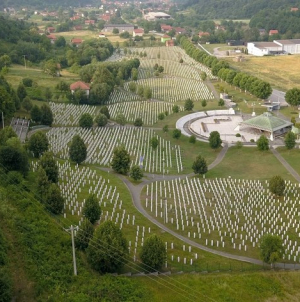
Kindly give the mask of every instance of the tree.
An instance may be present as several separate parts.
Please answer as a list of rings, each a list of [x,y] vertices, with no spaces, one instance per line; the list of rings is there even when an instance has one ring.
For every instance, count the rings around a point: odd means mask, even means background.
[[[156,149],[158,147],[159,141],[157,137],[152,137],[150,141],[150,144],[153,149]]]
[[[152,95],[152,91],[150,87],[145,87],[144,89],[144,93],[143,94],[145,99],[151,99]]]
[[[194,108],[194,104],[192,100],[190,99],[188,99],[185,101],[184,108],[186,111],[190,111]]]
[[[94,224],[98,219],[99,221],[101,213],[101,209],[99,203],[99,202],[94,194],[90,195],[89,195],[84,205],[83,210],[83,215],[89,220],[91,224]]]
[[[208,169],[206,161],[201,155],[198,155],[193,163],[192,168],[195,174],[205,175],[203,174],[207,173]]]
[[[113,29],[112,33],[115,34],[119,34],[119,29],[117,28],[113,28]]]
[[[115,172],[126,175],[128,172],[130,168],[130,162],[131,162],[129,153],[127,151],[124,146],[120,146],[116,148],[115,148],[113,152],[113,156],[111,164],[112,167]]]
[[[111,119],[110,118],[109,110],[107,106],[104,106],[100,108],[100,113],[104,114],[107,118],[107,119]]]
[[[129,90],[133,93],[135,93],[137,88],[137,86],[135,82],[130,82],[128,86]]]
[[[223,99],[219,99],[218,106],[222,107],[223,105],[224,107],[225,103]]]
[[[292,88],[286,92],[285,97],[286,102],[290,104],[290,105],[295,107],[300,105],[300,89],[298,88]]]
[[[49,144],[48,139],[45,133],[46,132],[39,131],[35,133],[29,138],[28,145],[28,149],[33,152],[34,156],[34,157],[38,158],[41,154],[48,150]]]
[[[33,83],[33,80],[30,78],[24,78],[23,77],[22,82],[25,87],[32,87]]]
[[[83,140],[79,135],[75,135],[72,140],[71,143],[69,150],[69,153],[70,159],[78,164],[79,164],[85,160],[87,155],[87,148]]]
[[[24,85],[21,82],[18,86],[17,91],[17,95],[19,98],[20,102],[23,102],[24,98],[27,96],[27,92]]]
[[[290,131],[286,134],[285,139],[285,145],[288,150],[290,150],[294,148],[296,144],[296,135],[292,132]]]
[[[158,119],[161,120],[163,120],[165,118],[165,114],[163,113],[159,113],[158,115]]]
[[[181,135],[181,130],[177,129],[174,129],[173,132],[172,137],[176,139],[179,139]]]
[[[101,273],[113,273],[118,271],[122,268],[125,263],[128,256],[128,251],[127,242],[121,231],[118,226],[111,221],[104,221],[95,231],[93,237],[93,245],[89,245],[86,251],[87,253],[87,259],[92,268]]]
[[[48,151],[49,152],[45,152],[40,159],[39,163],[40,165],[45,171],[49,181],[53,183],[57,183],[58,182],[59,174],[59,170],[55,160],[54,157],[53,153]]]
[[[93,237],[94,229],[93,225],[91,223],[88,219],[85,218],[82,223],[75,237],[75,247],[80,250],[84,250],[88,247],[90,239]]]
[[[125,115],[121,113],[119,113],[116,117],[116,122],[121,125],[123,126],[125,125],[127,121]]]
[[[49,87],[46,87],[44,93],[46,101],[51,101],[53,94]]]
[[[144,87],[140,85],[138,85],[137,88],[137,94],[141,97],[143,97],[144,93]]]
[[[269,150],[269,142],[266,136],[262,135],[261,135],[257,141],[257,144],[258,150],[262,151]]]
[[[207,106],[207,102],[204,98],[201,102],[202,107],[206,107]]]
[[[51,126],[53,122],[53,114],[50,107],[48,105],[44,104],[41,107],[41,123],[45,125]]]
[[[142,118],[136,118],[134,122],[134,126],[139,127],[141,127],[143,125],[143,121]]]
[[[6,127],[0,131],[0,146],[2,146],[6,144],[7,140],[13,137],[18,137],[17,135],[11,126],[8,126]]]
[[[41,118],[41,112],[40,108],[36,105],[35,104],[32,108],[30,113],[31,117],[32,120],[37,123],[40,122]]]
[[[48,193],[51,182],[49,182],[47,175],[44,169],[40,166],[39,167],[37,173],[36,184],[37,182],[37,191],[40,201],[44,202],[46,197]]]
[[[161,238],[160,238],[155,234],[153,234],[145,240],[145,241],[140,254],[140,257],[142,261],[147,267],[147,269],[152,270],[157,270],[161,269],[166,260],[167,255],[165,245]]]
[[[260,243],[260,254],[261,258],[264,262],[272,265],[280,259],[282,258],[283,252],[283,246],[282,239],[278,236],[276,235],[266,234],[261,238]]]
[[[54,214],[61,214],[62,211],[64,206],[64,199],[61,194],[60,190],[57,184],[53,183],[49,186],[49,190],[48,193],[45,198],[46,208]]]
[[[207,75],[206,72],[201,72],[201,77],[202,81],[205,81],[207,79]]]
[[[159,73],[163,73],[164,69],[164,67],[163,66],[159,66],[157,70]]]
[[[179,111],[179,106],[178,105],[174,105],[172,108],[173,113],[178,113]]]
[[[193,144],[197,143],[196,142],[196,136],[195,135],[191,135],[189,139],[189,142]]]
[[[285,188],[285,182],[283,178],[281,176],[277,175],[272,177],[269,183],[269,191],[278,196],[282,196],[284,194]]]
[[[31,110],[33,105],[29,97],[27,96],[23,99],[22,103],[22,107],[28,112]]]
[[[132,68],[131,72],[131,76],[133,81],[137,81],[138,77],[138,70],[136,68]]]
[[[137,165],[136,165],[132,167],[130,171],[130,176],[133,180],[137,181],[143,178],[143,173],[141,168]]]
[[[222,142],[221,137],[220,139],[220,135],[218,131],[213,131],[210,133],[209,140],[209,144],[212,149],[217,149],[221,146]]]
[[[79,126],[83,128],[91,128],[93,125],[93,116],[92,118],[91,114],[87,113],[83,113],[80,117],[79,122]]]
[[[170,130],[169,129],[168,125],[164,125],[163,130],[164,133],[166,133]]]
[[[106,116],[107,115],[105,115],[101,113],[99,113],[95,119],[95,123],[100,127],[101,127],[105,126],[108,122],[108,120]]]

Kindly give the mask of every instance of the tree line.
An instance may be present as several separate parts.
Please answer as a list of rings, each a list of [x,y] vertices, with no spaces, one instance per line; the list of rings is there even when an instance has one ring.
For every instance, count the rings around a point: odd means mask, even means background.
[[[191,41],[186,37],[180,37],[180,43],[183,48],[187,54],[197,61],[211,69],[214,76],[217,76],[228,83],[250,93],[258,98],[265,99],[269,97],[272,93],[272,89],[270,84],[254,76],[251,76],[245,73],[233,70],[226,61],[220,60],[213,56],[208,55],[206,52],[199,49],[195,47]]]

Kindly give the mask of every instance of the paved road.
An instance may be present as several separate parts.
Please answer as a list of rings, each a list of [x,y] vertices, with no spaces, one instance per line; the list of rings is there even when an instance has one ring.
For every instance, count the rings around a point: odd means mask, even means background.
[[[289,106],[287,102],[285,100],[285,92],[281,91],[278,90],[273,88],[273,90],[271,96],[268,98],[273,102],[277,102],[279,101],[281,106]]]

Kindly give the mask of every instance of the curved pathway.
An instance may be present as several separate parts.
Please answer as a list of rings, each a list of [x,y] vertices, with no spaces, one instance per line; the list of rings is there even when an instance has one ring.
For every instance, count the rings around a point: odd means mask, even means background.
[[[119,176],[129,190],[132,198],[133,203],[137,210],[146,218],[154,224],[160,228],[165,231],[189,245],[200,249],[213,254],[235,260],[242,261],[258,265],[262,265],[265,264],[261,260],[243,256],[231,254],[226,252],[216,250],[200,244],[188,238],[177,233],[158,221],[147,212],[143,207],[141,201],[141,193],[144,186],[154,181],[155,177],[155,181],[170,180],[183,177],[190,177],[196,175],[193,173],[185,175],[166,175],[166,176],[155,174],[145,174],[148,179],[143,178],[143,182],[137,185],[132,184],[130,180],[124,176]],[[211,169],[218,165],[223,159],[229,147],[227,143],[214,161],[214,162],[209,165],[209,169]],[[280,263],[276,263],[276,268],[287,269],[300,269],[300,264]],[[284,165],[284,159],[282,158],[283,161],[279,161],[291,172],[289,168],[293,169],[286,163],[288,165]],[[272,151],[279,160],[275,152],[281,157],[276,150]],[[300,182],[300,176],[295,172],[298,176]],[[109,168],[104,170],[110,170]]]

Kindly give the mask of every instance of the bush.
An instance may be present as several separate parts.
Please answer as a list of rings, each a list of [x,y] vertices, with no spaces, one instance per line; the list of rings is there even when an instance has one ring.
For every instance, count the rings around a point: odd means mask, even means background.
[[[181,131],[178,129],[174,129],[173,132],[172,137],[176,139],[179,139],[181,135]]]
[[[134,122],[134,126],[139,127],[141,127],[143,125],[143,121],[142,118],[136,118],[136,120]]]
[[[99,114],[95,119],[95,123],[100,127],[102,127],[106,125],[108,121],[107,117],[105,117],[107,116],[101,113],[99,113]]]
[[[165,118],[165,114],[163,113],[159,113],[158,115],[158,119],[161,120],[163,120]]]
[[[239,137],[241,137],[241,135],[242,134],[238,133],[234,136]]]
[[[33,80],[29,78],[23,78],[23,80],[22,81],[24,86],[27,87],[32,87],[33,85]]]
[[[88,113],[83,113],[85,114],[82,114],[79,120],[79,126],[83,128],[91,128],[93,125],[93,120],[92,116]]]
[[[101,207],[100,209],[99,203],[95,195],[89,195],[84,205],[83,210],[83,215],[89,220],[91,224],[93,224],[98,220],[100,219],[101,211]]]
[[[193,144],[197,143],[196,142],[196,138],[195,135],[191,135],[189,139],[189,142]]]

